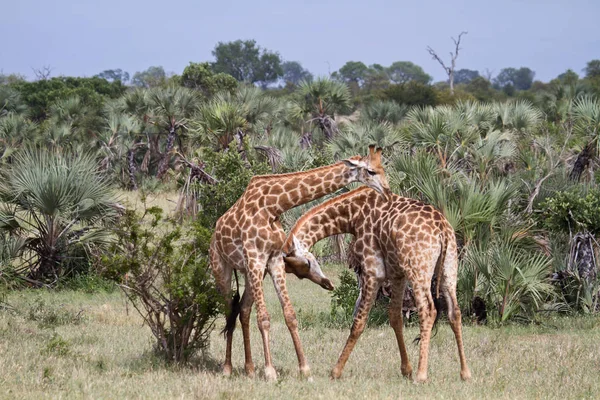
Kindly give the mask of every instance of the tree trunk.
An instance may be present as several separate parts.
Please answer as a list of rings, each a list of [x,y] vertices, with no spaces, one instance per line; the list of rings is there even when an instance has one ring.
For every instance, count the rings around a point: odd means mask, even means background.
[[[169,162],[171,154],[170,154],[174,146],[175,140],[177,136],[175,127],[171,126],[169,130],[169,134],[167,138],[166,147],[158,169],[157,176],[158,179],[162,179],[169,167]]]
[[[132,190],[137,190],[138,188],[136,181],[135,174],[137,167],[135,163],[134,154],[134,152],[133,148],[127,151],[128,172],[130,181],[130,183]]]
[[[589,232],[576,234],[572,240],[569,267],[572,271],[576,269],[580,278],[589,284],[593,283],[597,277],[597,267],[595,258],[593,242],[594,243],[593,237]]]

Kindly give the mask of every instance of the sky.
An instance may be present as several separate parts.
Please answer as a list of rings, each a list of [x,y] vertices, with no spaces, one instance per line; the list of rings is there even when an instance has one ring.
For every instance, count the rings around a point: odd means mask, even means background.
[[[120,68],[132,74],[152,66],[163,66],[165,71],[180,74],[189,62],[213,61],[212,51],[218,42],[253,39],[262,47],[279,53],[284,61],[298,61],[316,76],[322,76],[339,69],[348,61],[361,61],[368,65],[378,63],[387,66],[396,61],[410,61],[419,65],[437,81],[445,79],[444,69],[425,51],[429,45],[448,63],[454,45],[451,38],[465,30],[456,67],[492,72],[496,76],[502,68],[526,66],[535,71],[537,80],[548,81],[569,68],[580,74],[588,61],[600,58],[600,32],[597,27],[600,5],[598,0],[503,0],[455,1],[439,0],[385,1],[325,0],[283,1],[249,0],[243,1],[159,0],[0,0],[0,69],[4,74],[19,73],[32,78],[32,69],[50,65],[53,76],[92,76],[104,70]]]

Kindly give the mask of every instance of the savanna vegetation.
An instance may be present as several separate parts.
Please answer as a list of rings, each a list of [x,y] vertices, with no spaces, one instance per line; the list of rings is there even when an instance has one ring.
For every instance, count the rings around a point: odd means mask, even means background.
[[[535,72],[525,67],[503,69],[495,76],[459,67],[458,43],[452,57],[448,81],[436,82],[418,65],[402,60],[387,66],[350,61],[327,77],[314,77],[309,71],[250,40],[216,44],[213,62],[192,62],[177,74],[166,73],[159,65],[131,74],[120,69],[103,71],[91,78],[54,76],[40,72],[34,81],[15,74],[0,74],[0,381],[7,397],[59,396],[74,390],[84,397],[145,397],[161,393],[165,396],[233,397],[244,391],[275,397],[284,392],[299,397],[307,390],[324,397],[357,397],[376,390],[384,397],[449,393],[469,397],[558,396],[591,397],[600,390],[590,371],[598,371],[599,284],[597,259],[600,228],[600,186],[595,175],[600,147],[600,60],[589,61],[580,75],[570,69],[549,82],[534,81]],[[281,385],[273,388],[239,377],[227,381],[218,375],[224,344],[213,328],[222,326],[223,300],[216,292],[207,264],[207,247],[216,221],[240,196],[253,175],[307,170],[361,153],[373,142],[384,149],[386,172],[394,192],[428,202],[442,211],[455,229],[460,249],[458,294],[465,321],[465,345],[475,385],[461,386],[451,336],[445,326],[433,341],[430,362],[432,385],[422,390],[402,383],[391,330],[380,327],[387,322],[385,294],[372,313],[371,325],[351,359],[345,382],[331,386],[325,378],[344,342],[357,294],[356,280],[345,266],[348,238],[336,237],[312,248],[338,286],[331,296],[313,284],[292,280],[292,300],[298,312],[304,346],[315,377],[314,385],[293,378],[294,353],[273,293],[269,295],[269,311],[273,316],[274,362],[283,371]],[[282,221],[288,229],[313,203],[286,212]],[[234,366],[242,366],[241,337],[234,342]],[[414,317],[407,319],[409,335],[416,332]],[[16,341],[23,343],[22,352],[10,345]],[[412,312],[409,295],[405,312]]]

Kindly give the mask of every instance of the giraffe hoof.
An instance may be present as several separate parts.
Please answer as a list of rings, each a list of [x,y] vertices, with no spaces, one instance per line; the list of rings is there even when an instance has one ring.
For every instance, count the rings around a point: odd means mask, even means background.
[[[272,367],[265,367],[265,377],[267,381],[276,381],[277,379],[277,374],[274,368]]]
[[[338,379],[341,377],[342,371],[337,368],[334,368],[331,373],[331,379],[337,380]]]
[[[226,377],[230,377],[232,373],[232,366],[230,365],[225,365],[223,368],[223,375]]]
[[[299,368],[300,375],[305,378],[310,378],[311,374],[310,367],[308,366],[304,366]]]
[[[427,381],[427,374],[417,374],[417,376],[414,381],[414,382],[418,384],[421,383],[426,383]]]
[[[471,378],[471,373],[469,369],[468,368],[463,371],[461,371],[461,379],[464,381],[469,381]]]
[[[401,372],[403,376],[404,377],[410,379],[412,376],[412,368],[408,367],[410,368],[401,368]]]
[[[252,365],[247,365],[245,366],[245,370],[247,377],[252,378],[256,377],[255,376],[255,372],[254,365],[250,364]]]

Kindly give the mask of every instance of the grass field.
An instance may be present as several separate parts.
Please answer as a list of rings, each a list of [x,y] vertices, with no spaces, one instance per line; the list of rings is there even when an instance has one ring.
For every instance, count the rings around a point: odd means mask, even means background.
[[[466,352],[474,379],[467,383],[460,381],[456,346],[449,326],[443,322],[431,345],[429,383],[417,385],[401,376],[399,354],[392,330],[387,326],[366,329],[351,357],[341,380],[332,382],[328,376],[346,339],[349,330],[328,328],[314,317],[320,312],[329,312],[330,295],[312,283],[289,278],[290,293],[301,322],[301,336],[314,378],[312,382],[298,378],[295,353],[269,278],[265,280],[269,310],[272,317],[272,345],[274,361],[280,376],[279,382],[269,383],[262,379],[263,356],[259,333],[253,317],[252,344],[258,377],[250,380],[243,375],[243,353],[240,330],[236,331],[234,342],[234,375],[230,378],[221,377],[219,366],[224,357],[224,340],[215,331],[207,354],[194,360],[190,367],[176,368],[164,365],[151,352],[152,338],[149,330],[130,306],[128,315],[123,296],[119,292],[94,294],[69,291],[56,292],[28,291],[9,294],[7,301],[15,310],[0,310],[0,398],[32,399],[55,398],[130,399],[145,398],[216,398],[223,399],[306,398],[508,398],[598,398],[600,394],[600,318],[555,318],[542,325],[493,328],[466,325],[464,329]],[[418,345],[409,344],[409,355],[416,371]],[[341,266],[328,266],[325,272],[332,277],[338,276]],[[411,341],[417,334],[417,326],[406,329],[406,340]],[[225,322],[219,319],[218,328]]]

